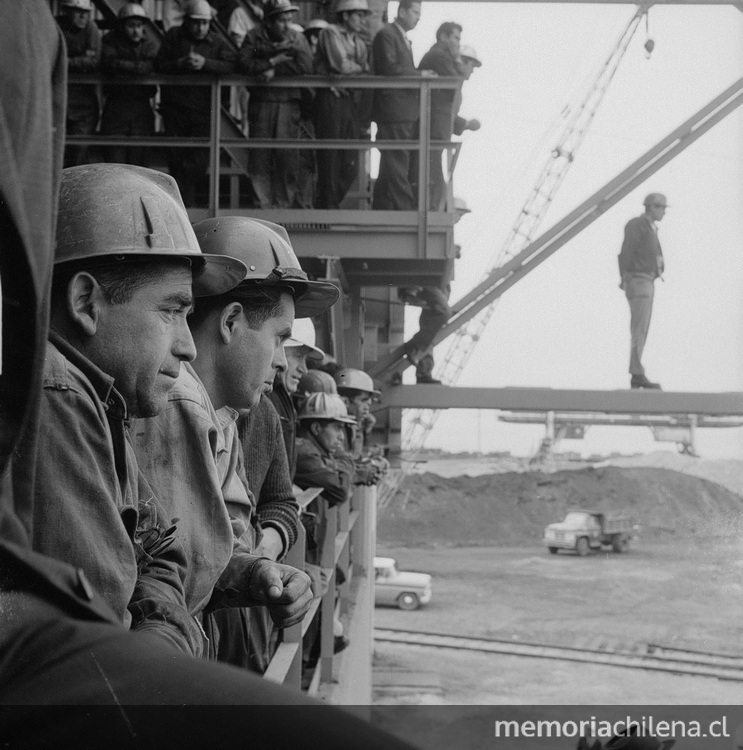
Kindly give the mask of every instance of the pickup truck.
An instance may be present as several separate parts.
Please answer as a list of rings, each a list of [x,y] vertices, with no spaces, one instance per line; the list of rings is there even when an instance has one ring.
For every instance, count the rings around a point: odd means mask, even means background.
[[[561,549],[574,551],[580,556],[586,556],[591,549],[599,550],[608,545],[616,552],[626,552],[629,548],[634,525],[631,519],[623,514],[606,514],[599,511],[579,509],[570,509],[562,522],[550,524],[545,528],[543,542],[551,554],[555,554]]]
[[[398,571],[395,559],[387,557],[374,557],[375,577],[375,605],[382,605],[395,606],[403,610],[415,610],[422,604],[427,604],[432,598],[432,576],[428,574]]]

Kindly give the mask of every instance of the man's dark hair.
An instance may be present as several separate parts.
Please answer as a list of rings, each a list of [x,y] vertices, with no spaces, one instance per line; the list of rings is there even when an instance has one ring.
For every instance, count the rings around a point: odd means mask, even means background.
[[[421,0],[400,0],[399,5],[399,10],[405,9],[409,11],[413,4],[420,4]]]
[[[260,328],[266,321],[278,315],[281,309],[281,300],[282,294],[292,294],[292,290],[286,287],[277,287],[265,288],[244,286],[231,290],[227,294],[197,299],[194,311],[189,318],[189,325],[193,329],[198,327],[216,311],[220,311],[229,304],[233,302],[240,303],[243,307],[243,312],[250,328],[256,330]]]
[[[450,37],[454,31],[458,31],[461,33],[463,30],[461,25],[455,22],[444,22],[439,27],[436,32],[436,38],[438,42],[443,37]]]
[[[157,259],[112,261],[110,257],[98,259],[94,258],[55,266],[52,284],[52,307],[65,304],[68,285],[74,275],[80,272],[87,272],[96,279],[107,302],[111,304],[124,304],[130,301],[138,289],[161,279],[164,274],[176,266],[188,262],[176,257],[166,260]]]

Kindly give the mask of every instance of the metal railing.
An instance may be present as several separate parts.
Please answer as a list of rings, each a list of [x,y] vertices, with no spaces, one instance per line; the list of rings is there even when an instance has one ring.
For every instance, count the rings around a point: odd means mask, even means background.
[[[70,75],[69,82],[75,84],[85,83],[106,86],[131,85],[210,87],[210,135],[203,138],[181,138],[158,134],[152,137],[94,135],[86,136],[68,136],[67,145],[107,147],[205,148],[209,149],[208,216],[218,216],[223,206],[220,198],[222,177],[234,177],[241,171],[249,178],[249,166],[243,155],[254,149],[342,150],[371,151],[407,150],[418,152],[418,186],[428,186],[430,181],[430,158],[432,149],[446,153],[448,177],[445,181],[449,208],[453,210],[451,176],[455,169],[461,143],[430,139],[431,125],[431,91],[436,90],[458,90],[463,82],[458,78],[427,78],[415,76],[386,77],[370,76],[306,76],[276,80],[269,82],[244,76],[156,75],[138,78],[115,78],[98,73]],[[222,90],[226,87],[244,87],[254,91],[260,89],[302,89],[341,88],[347,90],[385,90],[398,89],[417,90],[419,98],[419,132],[416,140],[351,140],[308,138],[286,139],[257,139],[244,136],[222,106]],[[428,229],[429,193],[427,189],[419,189],[417,203],[419,244],[424,245]],[[227,156],[228,165],[223,164],[223,155]]]

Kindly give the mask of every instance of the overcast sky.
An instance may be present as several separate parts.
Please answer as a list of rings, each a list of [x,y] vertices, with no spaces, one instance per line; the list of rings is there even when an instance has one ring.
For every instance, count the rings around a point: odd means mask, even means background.
[[[626,221],[642,212],[642,198],[650,191],[666,192],[670,206],[659,232],[666,259],[665,283],[656,282],[655,306],[644,361],[649,377],[673,391],[743,391],[743,116],[739,110],[723,121],[504,295],[459,384],[473,386],[538,386],[558,388],[613,389],[628,387],[629,310],[618,284],[617,257]],[[484,64],[465,85],[461,114],[482,120],[482,130],[466,134],[455,178],[456,191],[474,211],[458,224],[455,237],[463,249],[451,300],[456,300],[477,283],[498,251],[556,139],[555,123],[565,105],[582,97],[635,11],[634,6],[423,2],[423,19],[411,35],[416,62],[435,40],[435,28],[445,20],[457,20],[464,28],[462,42],[475,47]],[[668,6],[651,8],[649,23],[655,49],[648,60],[644,53],[645,23],[638,29],[573,166],[543,224],[543,232],[743,74],[743,13],[731,6],[703,7]],[[541,427],[499,424],[493,411],[443,413],[427,444],[452,450],[509,450],[522,455],[535,449],[544,433]],[[583,442],[565,441],[561,449],[593,452],[653,450],[659,448],[646,428],[593,428]],[[743,429],[699,431],[699,452],[710,457],[743,457]],[[416,312],[410,311],[409,334],[415,331]]]

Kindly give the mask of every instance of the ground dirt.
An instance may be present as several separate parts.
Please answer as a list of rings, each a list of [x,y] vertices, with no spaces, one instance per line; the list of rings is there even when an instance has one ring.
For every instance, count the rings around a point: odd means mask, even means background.
[[[652,642],[703,651],[741,654],[740,624],[743,618],[743,501],[736,493],[710,481],[664,468],[607,466],[575,471],[509,473],[446,478],[428,473],[409,477],[405,489],[378,520],[378,553],[397,558],[400,568],[433,574],[433,602],[413,613],[377,607],[374,626],[470,635],[611,650],[643,651]],[[400,670],[438,676],[435,690],[377,690],[375,704],[456,705],[622,705],[743,704],[743,683],[611,667],[384,643],[375,644],[375,668],[378,673]],[[583,559],[569,554],[550,555],[540,542],[544,525],[560,519],[569,506],[627,511],[637,520],[641,531],[628,554],[594,553]]]

